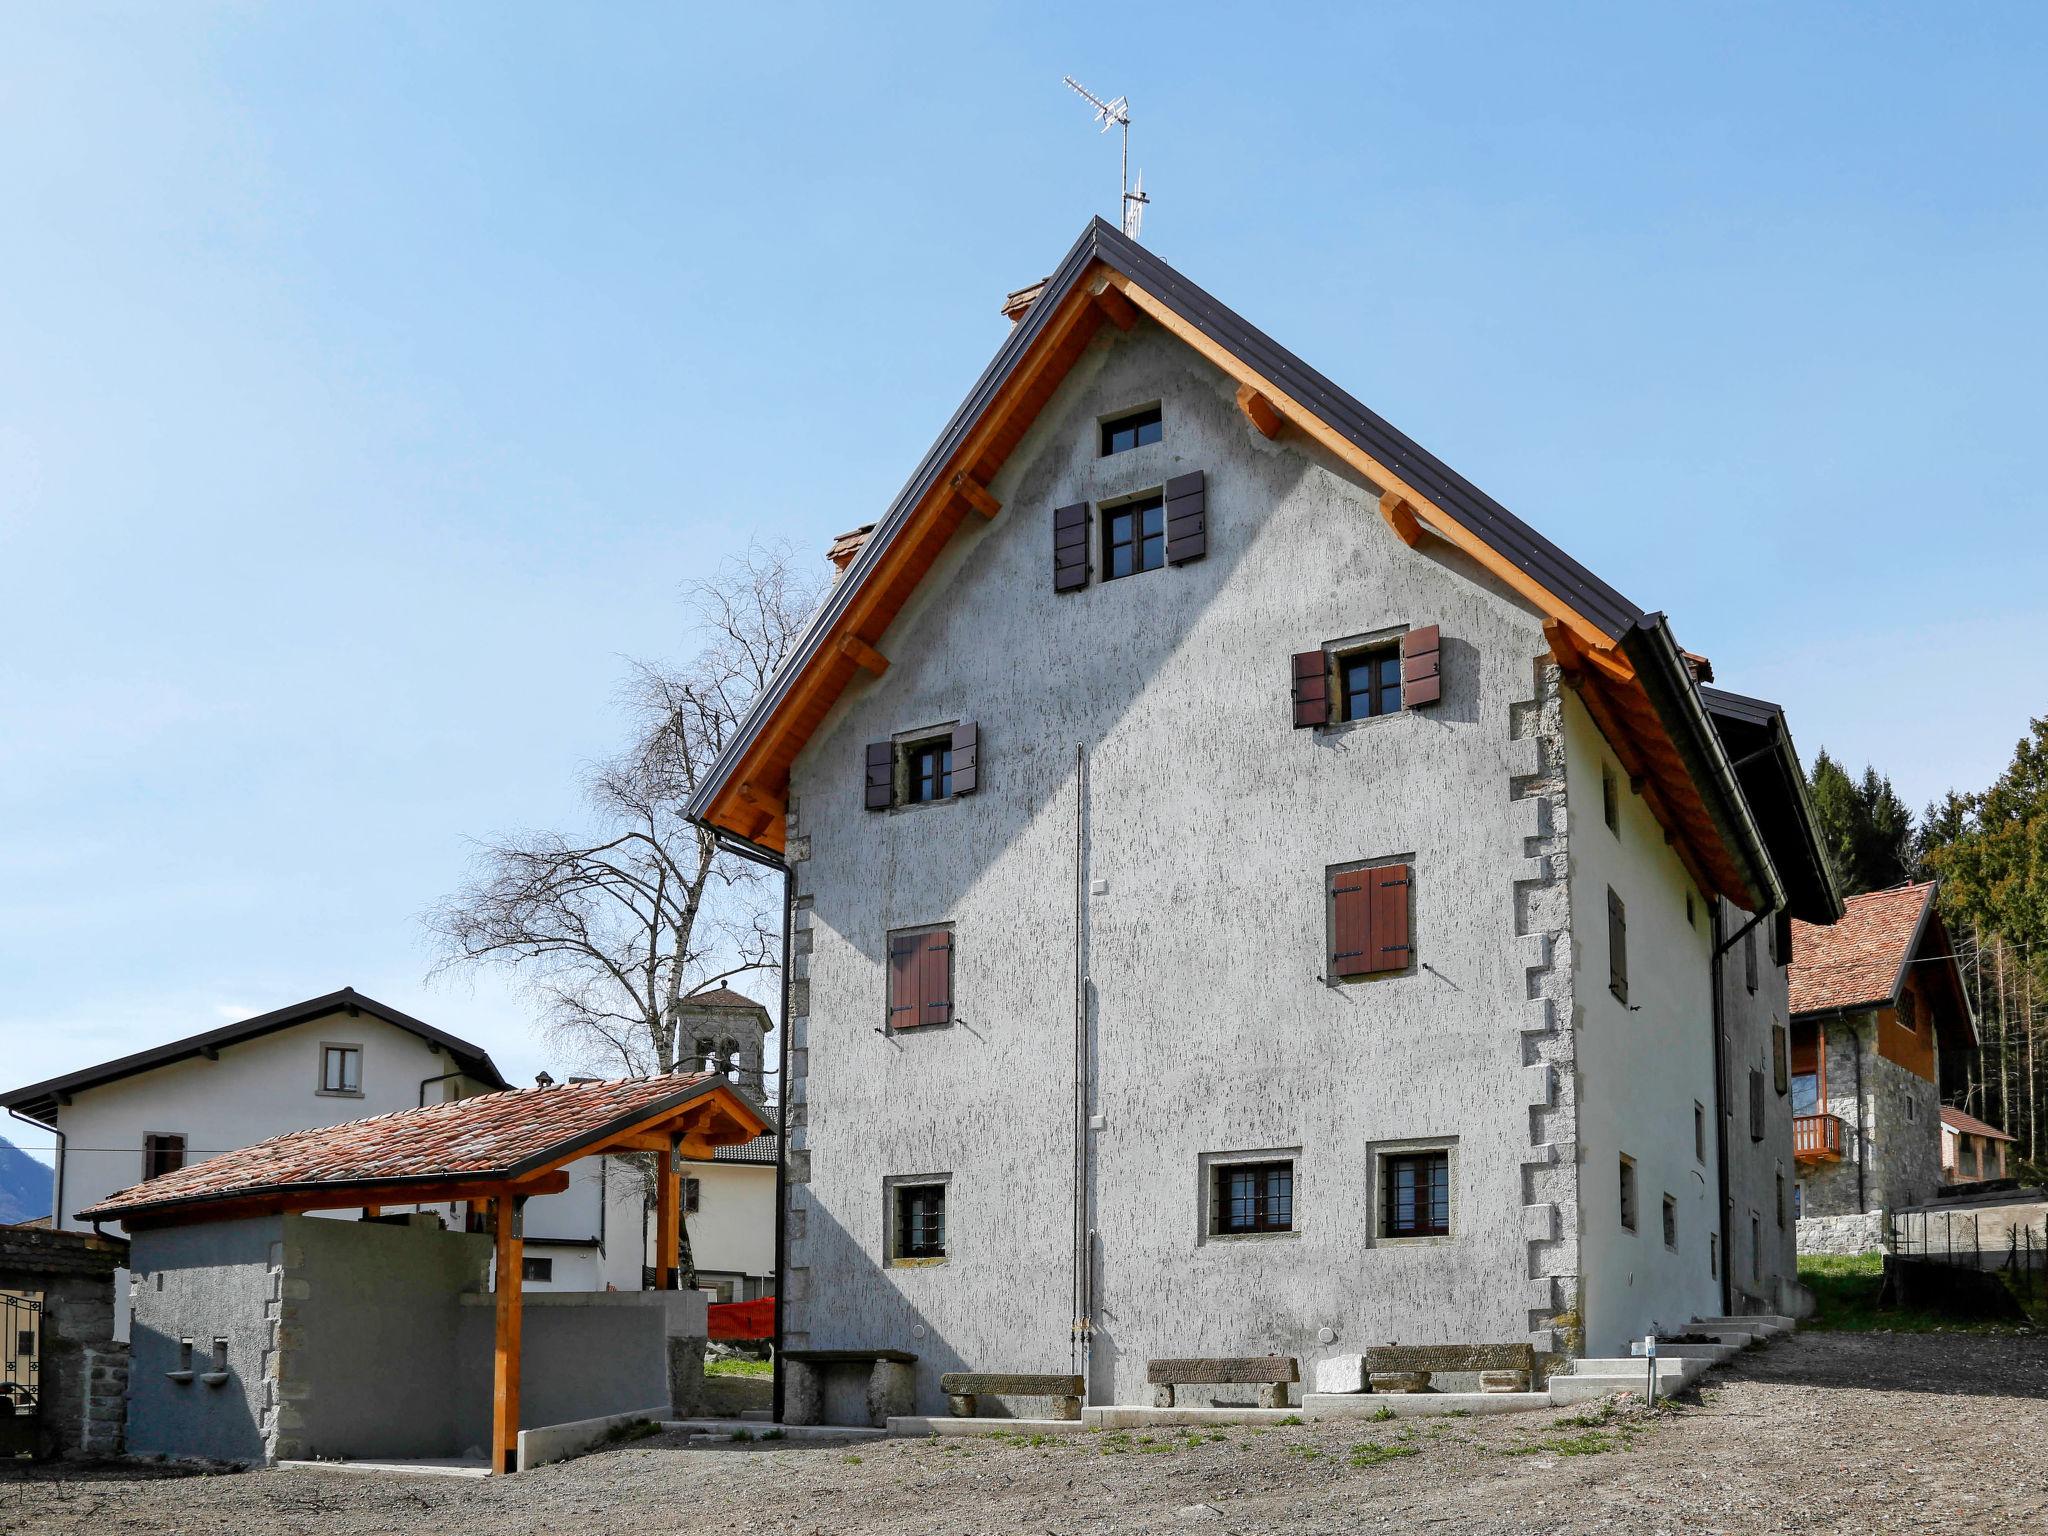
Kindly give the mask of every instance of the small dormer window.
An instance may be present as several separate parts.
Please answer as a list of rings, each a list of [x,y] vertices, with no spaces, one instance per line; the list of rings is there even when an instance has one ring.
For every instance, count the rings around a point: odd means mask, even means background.
[[[361,1046],[323,1043],[321,1049],[320,1094],[361,1096]]]
[[[1129,414],[1106,420],[1100,426],[1100,455],[1106,456],[1161,441],[1163,432],[1161,407],[1153,406]]]

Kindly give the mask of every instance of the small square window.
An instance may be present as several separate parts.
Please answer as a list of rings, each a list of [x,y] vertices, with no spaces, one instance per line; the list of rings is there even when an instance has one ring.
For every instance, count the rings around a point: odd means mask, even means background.
[[[1398,641],[1340,653],[1335,656],[1338,686],[1339,721],[1350,721],[1397,713],[1402,709],[1401,659]]]
[[[1166,540],[1163,496],[1156,494],[1102,509],[1103,567],[1105,581],[1164,567]]]
[[[151,1133],[145,1135],[143,1143],[143,1180],[148,1181],[179,1170],[185,1162],[186,1139],[183,1135],[167,1133]]]
[[[1161,441],[1164,432],[1161,407],[1155,406],[1104,421],[1100,429],[1100,452],[1103,457]]]
[[[1381,1153],[1379,1235],[1383,1238],[1447,1237],[1451,1231],[1450,1157],[1447,1148],[1409,1152]]]
[[[361,1096],[361,1047],[352,1045],[322,1044],[321,1051],[320,1093],[348,1096]]]
[[[522,1280],[528,1282],[551,1283],[553,1276],[553,1257],[522,1257]]]
[[[1753,995],[1758,989],[1758,971],[1755,941],[1755,930],[1752,926],[1744,933],[1744,958],[1746,990]]]
[[[1261,1161],[1213,1163],[1211,1173],[1209,1232],[1217,1236],[1292,1232],[1294,1164],[1291,1158]]]
[[[1607,892],[1609,969],[1609,985],[1611,994],[1625,1006],[1628,1002],[1628,974],[1625,905],[1616,892],[1610,887]]]
[[[1775,1213],[1777,1227],[1782,1230],[1786,1225],[1786,1178],[1780,1170],[1775,1176]]]
[[[1694,1109],[1694,1136],[1696,1161],[1704,1164],[1706,1160],[1706,1112],[1703,1104],[1695,1100]]]
[[[1636,1166],[1632,1158],[1623,1153],[1619,1160],[1619,1213],[1621,1225],[1627,1231],[1634,1232],[1637,1228],[1637,1191]]]
[[[1663,1242],[1666,1247],[1675,1251],[1677,1247],[1677,1202],[1673,1196],[1665,1194],[1662,1201],[1662,1226]]]
[[[1602,764],[1602,804],[1604,821],[1610,831],[1619,836],[1619,792],[1616,777],[1611,767]]]
[[[1709,1263],[1710,1277],[1719,1278],[1719,1253],[1718,1234],[1710,1232],[1709,1237]]]
[[[940,1181],[904,1182],[892,1184],[892,1260],[899,1262],[926,1262],[947,1258],[946,1217],[947,1184]]]
[[[1761,1283],[1763,1266],[1760,1218],[1753,1213],[1751,1221],[1752,1251],[1752,1283]]]
[[[904,803],[929,803],[951,798],[953,773],[951,739],[947,737],[905,744],[902,750],[904,761]]]

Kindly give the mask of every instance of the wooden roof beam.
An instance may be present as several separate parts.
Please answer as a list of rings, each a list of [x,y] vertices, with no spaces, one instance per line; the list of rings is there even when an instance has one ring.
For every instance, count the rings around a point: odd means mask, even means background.
[[[1404,544],[1412,548],[1419,546],[1424,532],[1414,510],[1398,492],[1388,491],[1381,496],[1379,505],[1382,517],[1393,532]]]
[[[1129,332],[1137,321],[1137,311],[1123,294],[1113,287],[1105,285],[1098,288],[1093,295],[1095,304],[1105,317],[1121,331]]]
[[[1277,437],[1283,424],[1283,418],[1266,396],[1249,384],[1240,384],[1235,395],[1237,407],[1254,429],[1269,440]]]
[[[857,634],[849,633],[840,638],[838,645],[840,653],[874,676],[879,677],[886,672],[890,664],[887,657]]]
[[[992,519],[1001,511],[1001,503],[990,494],[987,488],[965,470],[953,475],[952,485],[962,498],[986,519]]]

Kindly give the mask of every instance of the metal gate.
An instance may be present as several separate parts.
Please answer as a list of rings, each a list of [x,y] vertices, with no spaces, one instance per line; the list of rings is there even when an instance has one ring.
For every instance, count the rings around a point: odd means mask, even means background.
[[[38,1293],[0,1292],[0,1456],[11,1456],[33,1451],[36,1440],[36,1418],[40,1401],[41,1328],[43,1301]]]

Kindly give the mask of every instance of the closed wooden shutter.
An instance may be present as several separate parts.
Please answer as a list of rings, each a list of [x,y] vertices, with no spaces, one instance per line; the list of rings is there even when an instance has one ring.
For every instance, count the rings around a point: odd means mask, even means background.
[[[1331,976],[1350,977],[1404,969],[1412,955],[1410,916],[1411,866],[1391,865],[1332,874],[1331,893],[1333,902]]]
[[[1089,571],[1089,509],[1086,502],[1058,508],[1054,511],[1053,534],[1053,587],[1056,592],[1074,591],[1086,587]]]
[[[1169,479],[1165,488],[1165,501],[1167,541],[1166,558],[1169,565],[1179,565],[1203,558],[1206,554],[1206,500],[1205,477],[1201,471]]]
[[[1759,1069],[1751,1068],[1749,1072],[1750,1129],[1752,1142],[1761,1141],[1765,1138],[1764,1117],[1764,1073]]]
[[[1319,726],[1327,723],[1329,711],[1329,668],[1324,652],[1319,649],[1296,654],[1293,658],[1293,723],[1296,728]]]
[[[1441,695],[1440,660],[1440,629],[1436,624],[1408,630],[1401,638],[1402,681],[1402,703],[1404,708],[1412,709],[1430,706],[1439,702]]]
[[[1607,891],[1608,913],[1608,941],[1610,968],[1610,990],[1617,999],[1626,1004],[1628,996],[1625,911],[1622,901],[1611,888]]]
[[[951,742],[951,793],[956,796],[971,794],[978,788],[978,724],[970,721],[957,724],[953,730]]]
[[[870,811],[886,810],[892,805],[893,796],[894,749],[892,743],[886,741],[867,744],[866,749],[866,773],[865,806]]]
[[[893,1029],[904,1029],[952,1021],[952,934],[948,929],[908,934],[892,934],[889,939],[889,1026]]]
[[[1785,1095],[1789,1090],[1789,1049],[1787,1029],[1782,1025],[1772,1025],[1774,1087],[1779,1095]]]

